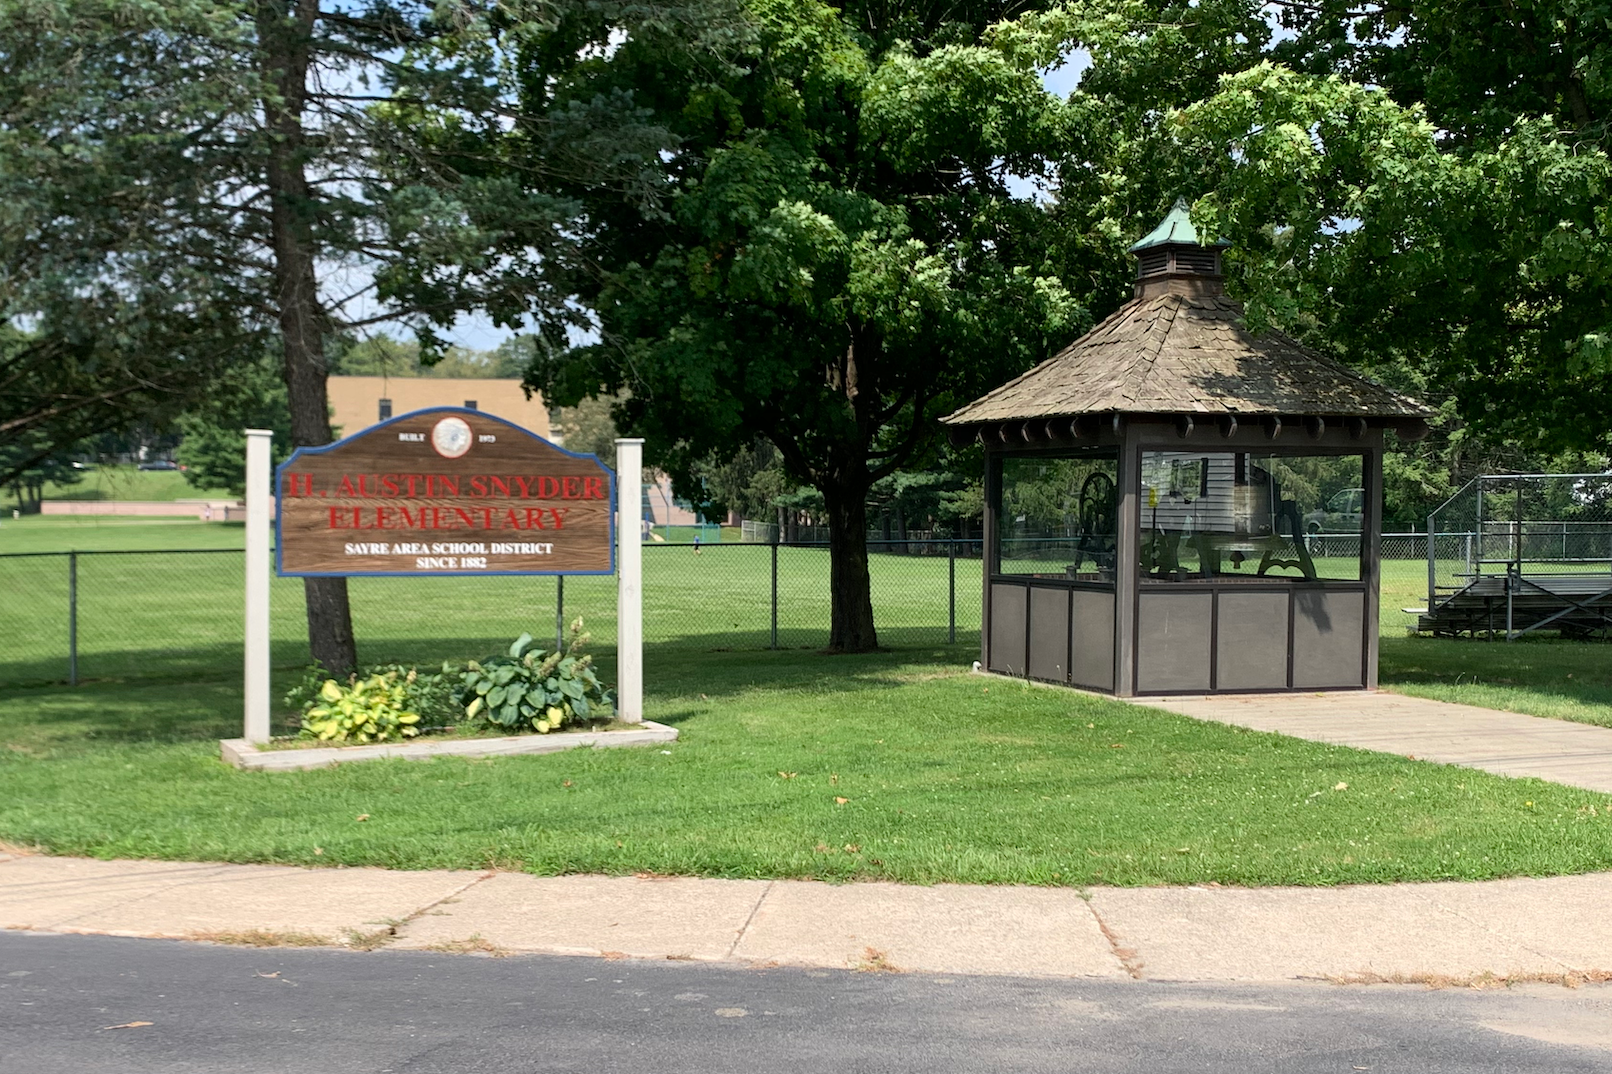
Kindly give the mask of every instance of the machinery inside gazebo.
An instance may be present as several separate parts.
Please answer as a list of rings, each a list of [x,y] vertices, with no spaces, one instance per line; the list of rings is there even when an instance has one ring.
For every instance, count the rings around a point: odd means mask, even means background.
[[[1428,409],[1273,331],[1255,337],[1243,324],[1240,306],[1223,295],[1219,245],[1200,245],[1181,202],[1158,228],[1131,248],[1140,265],[1134,300],[1059,354],[945,419],[955,442],[979,441],[987,452],[982,664],[993,671],[1128,695],[1153,693],[1362,688],[1375,687],[1382,446],[1386,427],[1411,440],[1426,434]],[[1312,555],[1308,533],[1355,533],[1357,555]]]

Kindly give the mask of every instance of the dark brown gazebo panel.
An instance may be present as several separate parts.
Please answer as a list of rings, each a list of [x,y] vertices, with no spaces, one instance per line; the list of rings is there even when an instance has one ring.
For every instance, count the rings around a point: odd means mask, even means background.
[[[1412,438],[1425,434],[1428,409],[1276,332],[1254,336],[1242,322],[1240,306],[1223,295],[1218,247],[1199,245],[1180,202],[1162,226],[1135,246],[1140,274],[1134,300],[1056,356],[946,418],[955,441],[978,440],[987,448],[986,570],[981,662],[994,671],[1130,695],[1150,693],[1375,687],[1382,443],[1385,427]],[[1092,460],[1113,459],[1113,553],[1107,569],[1076,547],[1063,572],[1007,569],[1000,560],[1004,469],[1029,460]],[[1304,464],[1348,473],[1359,457],[1359,571],[1324,578],[1310,554],[1295,498],[1283,498],[1280,475]],[[1159,491],[1164,466],[1197,482],[1192,489]],[[1082,513],[1080,544],[1090,543],[1089,519]],[[1144,464],[1157,471],[1145,486]]]

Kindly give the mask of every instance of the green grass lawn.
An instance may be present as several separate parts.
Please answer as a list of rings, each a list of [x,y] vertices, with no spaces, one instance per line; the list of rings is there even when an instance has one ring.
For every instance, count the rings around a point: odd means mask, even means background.
[[[969,649],[921,649],[834,659],[797,651],[728,653],[651,649],[647,678],[649,716],[678,726],[683,738],[669,747],[471,761],[377,762],[303,773],[242,773],[220,764],[215,739],[238,731],[239,695],[231,679],[0,691],[0,840],[71,854],[415,868],[500,866],[547,874],[585,872],[1064,885],[1185,883],[1314,884],[1552,874],[1612,868],[1612,796],[1218,726],[1082,694],[966,674]]]
[[[1440,700],[1612,727],[1612,650],[1604,643],[1528,637],[1513,642],[1419,637],[1386,637],[1381,638],[1380,673],[1384,687],[1395,692]]]
[[[0,518],[0,554],[82,551],[166,551],[202,548],[245,548],[245,523],[229,522],[203,522],[195,518],[103,516],[35,516],[20,519]]]
[[[243,559],[237,554],[150,553],[80,555],[77,567],[79,670],[81,678],[135,680],[237,670],[241,659]],[[479,657],[502,648],[523,631],[550,637],[556,620],[557,581],[548,577],[353,578],[348,581],[361,661],[428,661]],[[650,546],[644,554],[646,640],[654,644],[701,649],[760,649],[771,643],[771,548],[764,545],[724,544],[703,548]],[[0,604],[0,635],[10,642],[0,654],[0,686],[61,680],[68,672],[68,565],[66,556],[0,556],[0,592],[24,595]],[[881,638],[896,645],[944,642],[948,639],[947,559],[875,554],[871,565]],[[827,551],[819,549],[779,549],[779,645],[820,649],[826,642],[829,611]],[[287,675],[308,661],[302,580],[276,577],[270,584],[275,667]],[[614,642],[615,578],[571,576],[565,580],[565,618],[582,614],[599,643]],[[977,639],[980,601],[979,561],[957,561],[957,618],[960,642]],[[239,542],[241,527],[217,528]]]
[[[197,554],[194,549],[242,547],[244,526],[183,520],[34,518],[0,522],[0,553],[60,550],[144,549],[144,554],[79,556],[78,573],[80,675],[86,679],[129,682],[233,674],[240,662],[242,562],[240,556]],[[1384,687],[1415,694],[1612,727],[1612,651],[1603,645],[1536,639],[1514,643],[1406,637],[1415,617],[1400,610],[1425,602],[1425,561],[1383,561],[1381,669]],[[471,578],[426,579],[354,578],[349,583],[362,660],[426,662],[470,658],[496,651],[525,629],[546,636],[555,622],[556,584],[552,578]],[[702,549],[651,546],[645,552],[645,626],[650,644],[680,649],[754,651],[770,642],[771,548],[726,542]],[[67,564],[65,556],[0,557],[0,635],[9,641],[0,655],[0,686],[57,681],[67,676]],[[948,637],[946,559],[875,554],[872,559],[876,616],[885,642],[900,645],[942,644]],[[814,648],[824,644],[828,618],[827,553],[819,549],[779,550],[780,646]],[[277,690],[307,661],[302,584],[298,579],[274,579],[271,588]],[[566,618],[582,612],[600,644],[614,640],[614,579],[571,577],[565,587]],[[980,601],[979,560],[960,559],[957,563],[957,641],[977,643]]]
[[[239,773],[218,763],[216,739],[240,733],[240,555],[153,551],[194,537],[191,549],[241,543],[240,526],[40,519],[0,525],[0,540],[145,549],[132,554],[79,556],[80,687],[65,688],[66,557],[0,557],[0,638],[0,838],[61,853],[418,867],[516,865],[541,873],[584,871],[1050,883],[1322,883],[1557,873],[1612,868],[1608,796],[1222,727],[1088,696],[964,674],[977,649],[979,561],[957,561],[959,645],[946,648],[946,559],[874,555],[874,608],[890,653],[821,658],[828,612],[826,552],[780,549],[780,651],[769,651],[771,549],[760,545],[653,549],[644,555],[649,711],[684,733],[672,748],[471,761],[365,764],[309,773]],[[350,579],[361,660],[433,663],[495,653],[524,629],[543,635],[556,619],[553,578]],[[1404,638],[1402,604],[1426,568],[1414,562],[1385,571],[1383,677],[1397,689],[1474,691],[1473,675],[1502,692],[1487,704],[1579,718],[1608,706],[1604,648],[1565,643],[1496,644]],[[300,581],[272,582],[275,696],[298,677],[307,657]],[[567,578],[566,613],[586,612],[607,675],[614,666],[614,578]],[[1571,673],[1572,691],[1550,686]]]
[[[1532,635],[1514,642],[1410,636],[1417,616],[1401,611],[1426,605],[1426,561],[1383,561],[1381,598],[1380,679],[1384,688],[1409,695],[1612,727],[1612,648],[1606,644]],[[1440,562],[1440,569],[1453,575],[1457,566]]]
[[[223,489],[202,489],[192,485],[181,471],[142,471],[131,465],[101,465],[83,473],[80,482],[66,485],[48,482],[43,491],[43,498],[49,500],[81,500],[172,501],[182,499],[237,498]]]

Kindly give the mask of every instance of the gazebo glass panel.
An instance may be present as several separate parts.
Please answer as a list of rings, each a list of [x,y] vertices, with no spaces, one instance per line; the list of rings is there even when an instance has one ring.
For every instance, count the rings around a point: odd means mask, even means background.
[[[996,529],[995,570],[998,574],[1093,582],[1113,583],[1117,540],[1117,453],[1063,456],[1045,454],[1001,458],[998,474],[999,504]]]
[[[1177,450],[1142,453],[1140,571],[1145,581],[1277,581],[1358,580],[1361,576],[1361,537],[1364,523],[1363,456],[1356,454],[1297,455],[1240,451]]]

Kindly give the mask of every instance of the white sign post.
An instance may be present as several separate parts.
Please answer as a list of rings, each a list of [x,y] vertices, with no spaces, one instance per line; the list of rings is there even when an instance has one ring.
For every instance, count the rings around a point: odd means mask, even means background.
[[[272,431],[247,429],[246,434],[246,496],[244,738],[250,743],[264,743],[270,739],[270,636],[269,582],[270,576],[269,535],[271,489],[270,484]]]
[[[616,470],[618,559],[618,680],[616,706],[618,719],[635,724],[643,720],[642,685],[643,680],[642,609],[642,438],[616,439],[617,453]]]

